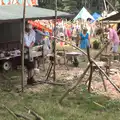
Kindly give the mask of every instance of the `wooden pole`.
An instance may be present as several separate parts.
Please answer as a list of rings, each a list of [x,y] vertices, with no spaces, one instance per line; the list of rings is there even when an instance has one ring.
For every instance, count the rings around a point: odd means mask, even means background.
[[[91,85],[93,73],[93,67],[92,62],[90,58],[90,50],[88,46],[87,48],[88,60],[89,60],[90,68],[90,74],[89,78],[88,91],[90,94],[91,90]]]
[[[21,51],[22,55],[21,53],[22,59],[22,64],[21,75],[22,73],[21,82],[22,92],[24,92],[24,41],[25,27],[25,21],[26,7],[26,0],[24,0],[23,13],[23,18],[22,31],[22,46],[21,44],[22,48],[21,46],[22,50]]]
[[[103,0],[105,9],[106,12],[108,12],[106,2],[106,0]],[[105,17],[106,17],[106,16],[105,15]]]
[[[106,1],[113,10],[116,11],[115,7],[113,7],[113,5],[107,0]]]
[[[54,63],[53,76],[53,81],[56,81],[56,38],[57,32],[56,28],[57,20],[57,0],[55,0],[55,24],[54,28],[55,26],[54,37],[55,37],[54,40],[54,47],[53,45],[54,49]]]

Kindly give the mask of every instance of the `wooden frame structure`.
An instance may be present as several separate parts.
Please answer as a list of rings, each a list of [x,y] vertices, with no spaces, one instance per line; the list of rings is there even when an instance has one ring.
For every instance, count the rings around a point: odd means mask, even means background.
[[[93,60],[93,58],[89,58],[90,62],[91,63],[95,65],[98,69],[108,80],[119,93],[120,91],[120,90],[113,82],[104,71],[104,70],[99,67],[99,64],[98,66],[95,60],[96,59],[100,56],[98,55],[102,55],[101,54],[109,44],[109,41],[101,50],[95,57]],[[69,92],[73,91],[79,84],[79,82],[80,84],[82,80],[88,71],[89,69],[89,68],[93,65],[89,64],[86,69],[85,69],[83,73],[80,77],[78,81],[69,89],[65,92],[59,101],[59,103],[62,103],[63,99],[69,94]],[[86,56],[88,56],[87,53],[86,53],[81,49],[64,40],[57,38],[55,38],[59,41],[61,41],[66,43],[70,45],[80,51]],[[92,77],[91,75],[90,79]]]

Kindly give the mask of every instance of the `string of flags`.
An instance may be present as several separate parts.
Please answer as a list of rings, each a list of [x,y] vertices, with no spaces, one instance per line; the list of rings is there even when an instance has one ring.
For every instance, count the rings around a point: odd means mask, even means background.
[[[0,0],[0,5],[9,5],[14,4],[23,5],[24,4],[24,0]],[[38,5],[38,0],[26,0],[26,6],[31,6]]]

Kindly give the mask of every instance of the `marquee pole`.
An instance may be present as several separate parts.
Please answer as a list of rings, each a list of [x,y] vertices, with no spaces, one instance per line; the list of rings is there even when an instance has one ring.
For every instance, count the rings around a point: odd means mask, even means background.
[[[53,76],[53,81],[56,81],[56,39],[57,31],[56,27],[57,21],[57,0],[55,0],[55,24],[54,29],[55,27],[54,35],[55,39],[54,40],[54,47],[53,45],[54,49],[53,51],[54,53],[54,63]]]
[[[26,18],[25,20],[26,12],[26,0],[24,0],[23,13],[23,17],[22,30],[22,44],[21,46],[22,50],[21,51],[22,55],[21,53],[22,57],[22,64],[21,75],[22,73],[21,80],[21,84],[22,92],[24,92],[24,40],[25,28],[25,24]]]

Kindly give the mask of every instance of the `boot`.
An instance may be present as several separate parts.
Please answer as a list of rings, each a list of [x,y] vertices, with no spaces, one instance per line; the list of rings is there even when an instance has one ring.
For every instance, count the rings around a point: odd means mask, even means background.
[[[34,85],[36,82],[34,78],[32,77],[29,79],[27,79],[27,85]]]

